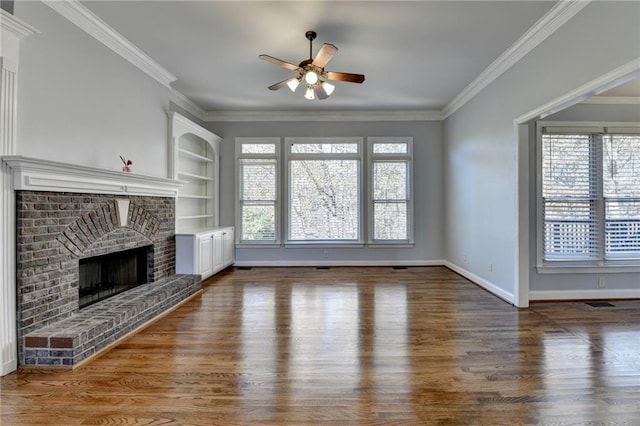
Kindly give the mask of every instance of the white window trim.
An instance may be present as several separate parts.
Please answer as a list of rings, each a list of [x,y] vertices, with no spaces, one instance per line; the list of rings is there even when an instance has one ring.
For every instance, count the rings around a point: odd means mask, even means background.
[[[328,248],[332,247],[362,247],[364,243],[363,235],[365,227],[364,218],[365,212],[363,208],[365,202],[363,185],[364,173],[364,137],[284,137],[284,161],[282,169],[285,176],[282,189],[284,208],[286,212],[282,218],[284,223],[282,237],[284,241],[285,247],[297,248],[307,246]],[[291,204],[290,195],[290,160],[303,160],[306,159],[314,160],[331,159],[347,159],[358,160],[358,192],[358,226],[357,239],[347,240],[320,240],[314,241],[290,240],[290,225],[289,221]],[[291,153],[291,145],[296,143],[321,144],[329,143],[334,144],[344,143],[349,144],[358,144],[358,153],[330,154],[317,154]]]
[[[282,243],[281,238],[282,233],[281,230],[282,223],[281,216],[282,195],[281,188],[281,144],[281,137],[237,137],[235,140],[235,210],[236,234],[236,245],[243,247],[280,247]],[[241,205],[241,192],[240,184],[242,180],[240,175],[241,171],[240,162],[244,159],[276,159],[276,189],[275,212],[275,241],[271,240],[267,241],[242,241],[241,238],[243,232],[242,228]],[[242,154],[241,149],[243,144],[271,144],[275,145],[275,154]]]
[[[366,190],[367,196],[367,208],[366,217],[368,221],[367,234],[367,242],[369,247],[414,247],[413,218],[413,137],[385,137],[373,136],[367,138],[367,174],[368,178],[366,182],[367,186]],[[384,160],[391,161],[398,160],[407,162],[407,196],[408,200],[407,205],[407,229],[408,239],[404,240],[378,240],[374,239],[374,220],[373,171],[373,163],[377,160]],[[395,153],[373,154],[373,146],[375,143],[382,144],[402,143],[407,145],[407,153]]]
[[[579,122],[571,121],[567,122],[545,121],[536,122],[536,145],[535,149],[536,155],[536,233],[536,269],[539,274],[570,273],[627,273],[640,272],[640,261],[634,260],[617,260],[613,259],[590,261],[558,260],[548,261],[544,259],[543,238],[544,220],[542,190],[543,181],[542,174],[542,127],[563,128],[567,130],[577,131],[581,129],[592,131],[597,128],[608,128],[613,134],[617,128],[626,133],[636,130],[640,133],[640,122]]]

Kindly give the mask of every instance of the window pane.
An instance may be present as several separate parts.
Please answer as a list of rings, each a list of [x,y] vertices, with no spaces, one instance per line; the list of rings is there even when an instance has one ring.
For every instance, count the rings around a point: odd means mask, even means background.
[[[400,203],[374,203],[374,239],[379,240],[408,240],[407,229],[407,203],[402,202]]]
[[[358,153],[358,143],[293,143],[291,146],[291,153],[299,153],[322,154]]]
[[[407,143],[373,143],[373,154],[406,154],[408,151],[408,147]]]
[[[629,200],[619,199],[616,201],[606,200],[605,245],[606,255],[610,257],[632,257],[637,258],[640,254],[640,201],[636,200]]]
[[[249,205],[245,204],[241,206],[242,212],[242,231],[241,240],[246,241],[264,241],[275,240],[275,208],[273,204],[266,205]]]
[[[640,135],[605,135],[603,138],[603,163],[604,193],[605,197],[631,197],[640,198]]]
[[[556,259],[560,258],[573,259],[590,259],[596,257],[598,252],[597,241],[597,228],[594,203],[589,201],[577,201],[573,202],[553,201],[546,200],[544,204],[544,230],[543,239],[545,259]]]
[[[543,135],[543,162],[542,166],[543,176],[543,197],[589,197],[594,195],[596,190],[595,181],[595,168],[592,164],[589,135]]]
[[[290,240],[357,240],[359,233],[358,201],[359,197],[358,181],[359,169],[359,160],[295,160],[290,162],[290,218],[289,222],[290,230]]]
[[[276,150],[275,144],[270,143],[254,144],[250,144],[242,144],[242,148],[241,150],[242,154],[275,154]]]
[[[242,174],[241,172],[242,183],[241,194],[242,200],[276,200],[276,160],[261,160],[245,159],[241,161]]]
[[[373,196],[374,200],[407,200],[407,162],[376,162],[372,164],[374,169]]]

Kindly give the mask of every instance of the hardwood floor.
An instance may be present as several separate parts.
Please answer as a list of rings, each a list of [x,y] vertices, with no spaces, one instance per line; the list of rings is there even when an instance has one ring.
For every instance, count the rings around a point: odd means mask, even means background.
[[[3,377],[1,383],[1,425],[298,425],[512,425],[516,424],[589,425],[640,424],[640,301],[614,301],[612,307],[593,307],[583,303],[535,303],[528,309],[517,309],[448,270],[440,267],[399,269],[379,268],[256,268],[249,270],[230,270],[208,281],[203,293],[94,361],[73,371],[26,370]]]

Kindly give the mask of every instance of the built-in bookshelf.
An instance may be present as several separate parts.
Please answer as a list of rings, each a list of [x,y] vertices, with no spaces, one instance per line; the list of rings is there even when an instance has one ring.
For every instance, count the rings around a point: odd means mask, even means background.
[[[176,204],[176,232],[197,232],[218,227],[219,193],[219,146],[221,138],[176,112],[169,112],[170,130],[171,139],[170,144],[170,175],[175,179],[186,183],[179,190]]]

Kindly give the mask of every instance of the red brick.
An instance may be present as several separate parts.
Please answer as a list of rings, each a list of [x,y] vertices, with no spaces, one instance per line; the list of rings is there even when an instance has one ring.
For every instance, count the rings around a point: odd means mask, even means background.
[[[73,340],[72,338],[64,337],[51,337],[51,348],[73,348]]]
[[[26,337],[25,340],[25,346],[29,348],[44,348],[48,347],[48,338],[44,337]]]

